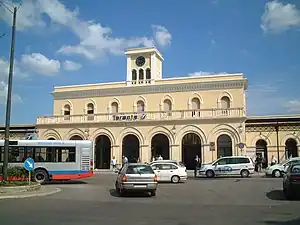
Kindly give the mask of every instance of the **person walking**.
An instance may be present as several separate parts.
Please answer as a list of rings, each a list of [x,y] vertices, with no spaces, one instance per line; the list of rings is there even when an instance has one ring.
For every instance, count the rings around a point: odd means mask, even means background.
[[[197,171],[201,166],[201,159],[197,154],[194,160],[194,177],[198,176],[197,175]]]

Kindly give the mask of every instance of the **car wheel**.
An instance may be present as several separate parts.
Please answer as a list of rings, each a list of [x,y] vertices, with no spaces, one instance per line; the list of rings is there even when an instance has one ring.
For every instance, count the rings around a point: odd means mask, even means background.
[[[275,177],[278,178],[282,176],[281,172],[279,171],[281,170],[274,170],[272,174],[274,178]]]
[[[214,171],[210,170],[207,170],[206,173],[206,177],[211,178],[215,176],[215,175]]]
[[[180,181],[180,177],[176,175],[171,177],[171,182],[174,183],[178,183]]]
[[[249,171],[247,170],[242,170],[241,172],[241,176],[242,178],[246,178],[249,177]]]
[[[156,196],[156,191],[152,191],[150,192],[151,196]]]

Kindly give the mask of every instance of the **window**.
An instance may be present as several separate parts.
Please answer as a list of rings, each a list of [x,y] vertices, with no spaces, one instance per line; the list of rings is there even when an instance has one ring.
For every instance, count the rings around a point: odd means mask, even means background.
[[[88,103],[87,108],[88,120],[94,120],[94,104],[92,103]]]
[[[250,163],[250,162],[249,158],[236,158],[236,163],[239,164],[245,164]]]
[[[137,79],[137,72],[134,68],[132,71],[132,81],[136,81]]]
[[[140,113],[144,112],[144,106],[145,108],[144,103],[142,100],[141,101],[140,99],[137,103],[137,112]]]
[[[64,107],[64,112],[63,110],[64,116],[64,120],[70,120],[71,109],[70,105],[66,104]]]
[[[192,116],[194,117],[196,116],[200,116],[200,102],[199,98],[193,98],[191,102],[191,106],[193,110],[192,112]]]
[[[139,71],[139,80],[144,80],[144,71],[145,70],[141,69]]]
[[[225,158],[221,159],[214,163],[214,165],[226,165],[227,164],[227,160],[228,159]]]
[[[150,83],[151,81],[151,71],[148,67],[146,70],[146,79],[147,81],[145,82]]]
[[[111,112],[114,113],[118,113],[119,109],[118,103],[117,102],[113,102],[112,104],[111,102]]]
[[[163,111],[167,113],[166,114],[167,116],[171,116],[172,115],[171,110],[172,112],[172,103],[169,99],[165,99],[163,103]]]
[[[23,162],[29,157],[33,158],[35,162],[75,162],[76,160],[75,147],[43,147],[15,146],[11,146],[9,150],[9,162],[14,163]],[[0,159],[1,163],[3,161],[4,149],[4,147],[1,147],[1,153],[2,157]]]
[[[154,174],[154,172],[150,166],[146,165],[129,165],[127,169],[126,174]]]

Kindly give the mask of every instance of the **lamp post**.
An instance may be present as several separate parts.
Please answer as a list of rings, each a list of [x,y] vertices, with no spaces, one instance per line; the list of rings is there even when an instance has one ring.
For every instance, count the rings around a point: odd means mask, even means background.
[[[10,127],[11,107],[12,100],[11,95],[12,97],[12,86],[13,76],[14,56],[15,37],[16,23],[17,7],[14,7],[13,14],[12,36],[11,43],[10,62],[9,73],[8,82],[7,99],[6,110],[5,131],[4,154],[3,169],[3,176],[2,178],[4,183],[7,179],[7,175],[9,150],[9,145]]]

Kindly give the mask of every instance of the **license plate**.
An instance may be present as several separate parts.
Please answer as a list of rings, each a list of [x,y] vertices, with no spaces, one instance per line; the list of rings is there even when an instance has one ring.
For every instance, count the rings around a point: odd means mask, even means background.
[[[135,188],[146,188],[148,186],[146,185],[134,185]]]

